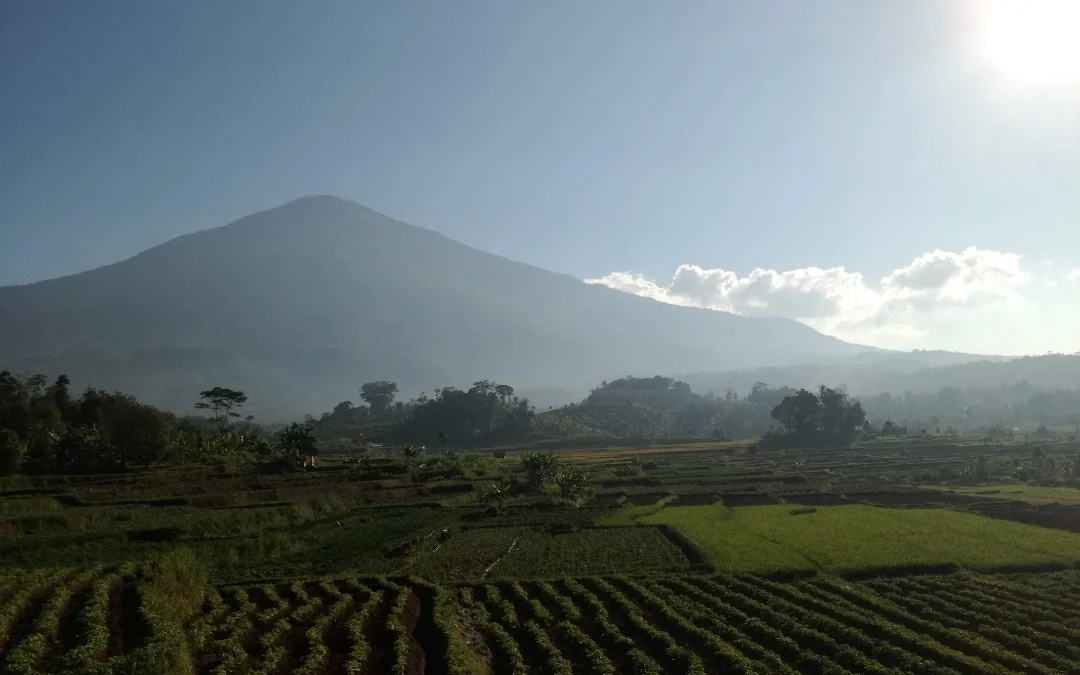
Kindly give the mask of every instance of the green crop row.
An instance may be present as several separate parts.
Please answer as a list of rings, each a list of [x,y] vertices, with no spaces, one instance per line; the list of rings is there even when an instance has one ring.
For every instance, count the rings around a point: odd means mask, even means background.
[[[525,663],[517,644],[514,639],[501,624],[493,620],[482,602],[477,601],[473,596],[472,590],[464,587],[460,592],[460,599],[463,606],[469,611],[469,616],[478,629],[493,643],[499,668],[497,672],[515,675],[528,675],[529,671]]]
[[[704,664],[699,656],[679,643],[669,634],[655,625],[643,615],[641,609],[619,590],[602,578],[592,580],[593,586],[600,592],[606,595],[624,613],[631,624],[651,641],[664,651],[666,658],[676,663],[690,675],[704,675],[706,671]],[[676,621],[679,620],[671,611],[661,613],[662,619]]]
[[[257,611],[257,607],[251,602],[245,589],[238,588],[233,591],[233,599],[237,606],[217,628],[218,634],[222,636],[208,645],[209,657],[217,665],[210,671],[216,675],[228,675],[239,671],[248,660],[248,655],[243,646],[241,640],[253,626],[249,617]]]
[[[1036,660],[1058,670],[1068,670],[1070,663],[1080,652],[1067,641],[1046,636],[1018,622],[1012,616],[996,611],[993,607],[980,604],[966,603],[962,606],[939,594],[923,592],[918,586],[899,580],[871,585],[877,593],[891,602],[956,629],[973,631],[1013,651]]]
[[[1080,660],[1080,630],[1067,625],[1058,613],[1035,606],[1035,603],[1022,603],[1009,600],[999,595],[995,596],[984,592],[974,585],[944,583],[931,579],[918,584],[913,583],[915,588],[924,589],[961,607],[971,607],[999,622],[1022,627],[1024,632],[1039,635],[1042,642],[1049,645],[1068,645],[1069,649],[1063,654],[1075,660]]]
[[[308,654],[303,663],[294,672],[300,675],[314,675],[322,671],[326,662],[330,655],[324,639],[328,631],[335,621],[339,621],[353,605],[353,599],[351,595],[342,593],[330,579],[323,579],[320,583],[320,587],[324,594],[333,601],[327,611],[311,624],[305,635],[309,649]]]
[[[95,580],[91,588],[88,600],[79,613],[78,620],[80,631],[80,644],[64,655],[60,667],[60,672],[73,674],[86,673],[105,658],[109,640],[108,621],[110,591],[124,573],[130,573],[130,569],[103,575]]]
[[[572,665],[562,654],[545,629],[534,620],[530,619],[523,624],[524,632],[531,636],[537,647],[546,656],[546,661],[543,666],[543,672],[555,675],[572,675],[573,671]]]
[[[258,639],[263,650],[262,660],[251,675],[266,675],[279,669],[286,656],[286,648],[282,641],[294,630],[296,623],[303,621],[322,606],[323,602],[321,598],[313,598],[305,591],[303,582],[294,582],[290,587],[290,591],[299,603],[292,612],[284,612],[276,606],[260,614],[261,619],[276,615],[277,619],[268,629],[261,632]],[[283,604],[287,608],[289,604],[282,599]],[[274,596],[281,598],[275,589]]]
[[[369,666],[372,652],[372,646],[365,633],[366,625],[383,601],[384,592],[380,590],[372,592],[365,586],[354,580],[350,580],[349,585],[354,594],[366,594],[366,599],[349,620],[347,627],[350,643],[350,651],[346,666],[346,672],[350,675],[356,675],[367,670]]]
[[[723,615],[689,597],[677,593],[670,587],[654,582],[641,584],[641,588],[652,593],[703,630],[708,632],[739,650],[744,657],[758,663],[744,667],[748,669],[759,669],[758,664],[768,672],[780,675],[795,675],[793,668],[782,660],[782,658],[762,644],[751,639]]]
[[[767,604],[751,589],[735,590],[736,581],[720,584],[710,580],[700,579],[692,582],[705,593],[702,599],[711,598],[727,603],[747,614],[746,633],[770,646],[787,660],[805,670],[825,672],[833,668],[833,661],[854,672],[880,675],[894,675],[901,672],[928,672],[927,664],[911,653],[882,641],[875,641],[863,633],[821,614],[807,611],[780,598]]]
[[[269,625],[274,622],[275,618],[288,609],[289,605],[288,601],[280,596],[275,585],[271,584],[266,584],[259,586],[260,592],[264,594],[271,606],[260,612],[255,618],[260,625]]]
[[[406,669],[410,649],[409,632],[403,621],[405,609],[412,592],[409,587],[388,583],[391,592],[395,593],[394,600],[389,611],[386,626],[393,639],[393,664],[391,672],[395,675],[404,675]]]
[[[631,639],[624,634],[612,621],[606,607],[592,592],[575,580],[563,580],[562,585],[570,594],[573,598],[577,598],[585,605],[593,622],[597,624],[603,637],[609,642],[611,652],[625,652],[633,670],[634,675],[658,675],[661,671],[657,663],[650,657]]]
[[[725,581],[724,585],[762,605],[773,607],[778,615],[796,624],[789,632],[797,641],[815,640],[821,652],[830,656],[840,653],[841,648],[834,639],[861,652],[867,657],[889,666],[912,672],[956,675],[957,671],[948,661],[960,662],[971,673],[963,656],[945,651],[936,643],[899,626],[895,626],[876,617],[863,617],[841,608],[825,606],[807,593],[804,586],[780,585],[764,588],[733,577],[720,577]]]
[[[91,584],[101,573],[101,569],[93,569],[73,576],[52,590],[37,616],[31,632],[16,645],[9,645],[4,662],[5,672],[14,675],[36,675],[41,661],[50,645],[56,641],[62,612],[70,601],[72,594]]]
[[[1003,663],[998,659],[1009,660],[1009,655],[983,644],[972,636],[950,630],[939,624],[928,622],[874,598],[873,593],[859,585],[823,579],[802,587],[822,611],[837,613],[871,624],[887,625],[889,630],[910,640],[910,646],[924,650],[923,655],[933,662],[948,665],[959,670],[974,670],[981,673],[1004,673],[1014,672],[1011,666]],[[772,586],[771,582],[757,580],[756,584]]]
[[[34,574],[27,575],[21,579],[21,583],[0,607],[0,646],[8,650],[11,646],[6,643],[8,635],[25,604],[40,593],[47,593],[49,588],[63,582],[70,572],[52,572],[41,570]]]
[[[680,640],[699,644],[703,652],[710,654],[711,658],[726,672],[737,673],[755,673],[764,670],[730,643],[713,632],[698,625],[687,615],[687,606],[675,606],[641,584],[632,580],[620,578],[617,582],[623,588],[628,590],[641,601],[644,606],[662,618],[664,625],[676,630]],[[736,633],[739,638],[744,637]]]

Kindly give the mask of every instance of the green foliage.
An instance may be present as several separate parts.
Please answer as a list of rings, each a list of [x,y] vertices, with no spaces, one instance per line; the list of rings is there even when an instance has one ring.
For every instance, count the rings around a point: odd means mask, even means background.
[[[404,466],[411,467],[419,457],[421,453],[420,448],[411,444],[405,444],[402,448],[402,462]]]
[[[590,482],[587,476],[575,464],[563,463],[557,470],[554,477],[554,481],[559,491],[560,497],[567,502],[576,502],[588,493]]]
[[[709,439],[750,438],[766,432],[773,423],[769,413],[787,395],[795,392],[789,388],[775,389],[758,382],[744,398],[732,392],[722,395],[693,393],[687,384],[659,376],[651,378],[626,378],[609,383],[605,381],[582,402],[544,413],[537,418],[536,429],[550,435],[614,437],[641,439],[677,438],[682,439],[698,438]]]
[[[9,475],[15,473],[23,462],[26,455],[26,443],[19,437],[17,433],[9,429],[0,429],[0,475]]]
[[[373,415],[386,415],[390,410],[398,390],[397,383],[383,380],[365,383],[361,387],[359,395],[362,400],[368,403]]]
[[[200,393],[200,401],[195,404],[196,409],[212,411],[214,422],[219,425],[219,430],[223,432],[229,424],[230,418],[237,418],[241,415],[233,409],[241,407],[247,400],[247,396],[241,391],[218,386]]]
[[[44,376],[19,377],[0,371],[0,428],[14,431],[26,446],[16,468],[23,473],[52,474],[78,474],[114,472],[135,467],[146,468],[161,461],[198,462],[224,457],[245,458],[265,453],[269,446],[249,429],[234,431],[227,429],[229,418],[239,416],[232,410],[247,400],[243,393],[217,387],[202,393],[205,400],[196,407],[214,410],[219,429],[215,434],[189,424],[180,424],[172,414],[139,402],[131,396],[88,388],[76,398],[70,394],[68,377],[61,375],[53,385],[46,387]]]
[[[777,422],[780,428],[765,438],[779,444],[799,446],[826,447],[848,444],[865,421],[865,414],[859,402],[849,398],[845,392],[821,385],[818,395],[804,389],[785,397],[773,410],[771,415]]]
[[[529,489],[539,492],[543,489],[544,483],[553,480],[559,472],[560,462],[558,453],[538,451],[521,453],[520,464]]]
[[[371,405],[355,407],[349,402],[342,402],[331,412],[323,414],[317,423],[316,432],[323,437],[351,437],[393,442],[411,442],[438,445],[448,451],[451,438],[456,447],[473,447],[487,443],[519,441],[531,428],[534,414],[528,400],[515,396],[512,386],[481,380],[468,390],[447,387],[435,390],[435,396],[430,398],[425,394],[407,402],[392,402],[398,385],[387,381],[367,383],[360,396]]]
[[[146,467],[165,458],[169,445],[174,419],[172,415],[151,406],[137,403],[132,400],[123,402],[115,412],[110,426],[111,432],[111,443],[117,450],[120,463],[126,466],[130,464]]]
[[[279,432],[278,437],[277,449],[282,459],[297,466],[303,466],[305,459],[318,454],[315,437],[310,426],[293,422]]]

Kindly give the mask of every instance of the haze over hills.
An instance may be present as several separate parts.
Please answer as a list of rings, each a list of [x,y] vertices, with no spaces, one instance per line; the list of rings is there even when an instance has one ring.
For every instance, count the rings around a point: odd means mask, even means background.
[[[1076,389],[1080,386],[1080,355],[1052,354],[1016,358],[916,351],[909,353],[866,354],[824,363],[772,366],[722,372],[685,374],[677,376],[699,392],[734,390],[740,393],[748,392],[757,381],[774,385],[813,389],[819,385],[842,386],[852,395],[861,396],[883,393],[935,393],[944,388],[953,387],[965,389],[997,389],[1003,385],[1026,384],[1031,390]]]
[[[715,371],[827,361],[875,350],[842,342],[792,320],[744,317],[715,311],[672,306],[618,292],[471,248],[430,231],[402,223],[352,202],[332,197],[305,197],[217,228],[180,237],[116,264],[67,277],[0,290],[0,368],[49,373],[67,372],[75,382],[128,392],[176,410],[187,411],[201,388],[220,384],[250,391],[249,409],[266,419],[319,410],[343,399],[354,399],[361,382],[382,378],[397,380],[405,394],[487,378],[509,383],[522,390],[585,390],[603,379],[635,374]]]

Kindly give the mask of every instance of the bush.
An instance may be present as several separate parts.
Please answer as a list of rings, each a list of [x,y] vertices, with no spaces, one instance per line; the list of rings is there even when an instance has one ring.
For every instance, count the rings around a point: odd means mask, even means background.
[[[9,429],[0,429],[0,475],[10,475],[15,473],[19,468],[26,454],[26,445],[15,432]]]

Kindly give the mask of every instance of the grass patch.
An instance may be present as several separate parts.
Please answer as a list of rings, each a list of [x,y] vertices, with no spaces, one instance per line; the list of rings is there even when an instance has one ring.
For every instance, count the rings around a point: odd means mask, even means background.
[[[977,570],[1044,565],[1074,565],[1080,563],[1080,535],[942,509],[890,509],[859,505],[819,507],[816,511],[794,515],[789,505],[729,508],[717,505],[708,506],[669,507],[635,520],[642,524],[673,524],[710,554],[720,571],[767,574],[792,571],[817,571],[842,575],[891,568],[914,568],[952,565]]]

